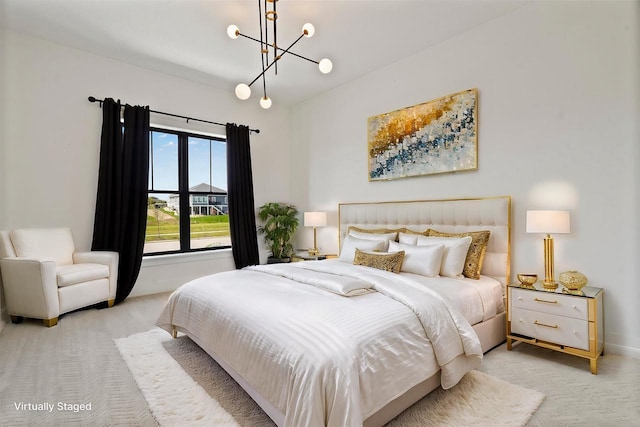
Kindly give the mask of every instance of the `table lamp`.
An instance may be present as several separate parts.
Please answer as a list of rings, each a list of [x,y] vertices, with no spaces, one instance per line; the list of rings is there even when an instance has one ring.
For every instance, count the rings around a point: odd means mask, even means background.
[[[308,250],[310,256],[317,256],[319,253],[317,246],[317,240],[316,227],[321,227],[327,225],[327,221],[326,212],[304,212],[304,226],[309,227],[313,227],[313,233],[314,241],[313,248]]]
[[[560,233],[565,234],[570,232],[570,218],[569,211],[534,210],[526,212],[526,233],[539,233],[546,234],[544,241],[545,277],[543,285],[545,289],[551,290],[555,290],[558,286],[554,278],[554,250],[552,234]]]

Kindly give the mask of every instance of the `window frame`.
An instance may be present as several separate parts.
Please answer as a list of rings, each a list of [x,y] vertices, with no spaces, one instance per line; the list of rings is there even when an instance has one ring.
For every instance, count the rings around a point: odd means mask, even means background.
[[[177,194],[179,199],[179,243],[180,248],[176,250],[143,253],[143,257],[151,257],[161,255],[170,255],[186,253],[203,252],[213,251],[232,248],[231,244],[205,248],[191,248],[191,214],[189,203],[190,196],[214,196],[219,193],[198,191],[189,191],[189,137],[202,139],[227,143],[227,139],[222,136],[173,128],[150,125],[150,153],[149,164],[150,186],[147,198],[155,194]],[[154,188],[153,165],[153,132],[158,132],[172,134],[177,136],[178,146],[178,190],[158,189]],[[209,164],[209,176],[211,181],[212,171],[212,163],[210,159]],[[209,187],[213,186],[210,180]],[[224,197],[228,200],[228,194]],[[185,211],[188,215],[182,215]]]

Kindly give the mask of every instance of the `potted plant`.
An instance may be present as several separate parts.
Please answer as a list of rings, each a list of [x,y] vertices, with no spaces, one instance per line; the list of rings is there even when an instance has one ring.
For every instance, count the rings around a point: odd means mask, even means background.
[[[291,240],[299,223],[297,216],[298,212],[297,208],[293,205],[277,203],[266,203],[258,209],[258,217],[262,224],[258,228],[258,232],[264,235],[264,239],[265,243],[270,250],[270,255],[268,259],[268,263],[284,262],[289,262],[294,250]]]

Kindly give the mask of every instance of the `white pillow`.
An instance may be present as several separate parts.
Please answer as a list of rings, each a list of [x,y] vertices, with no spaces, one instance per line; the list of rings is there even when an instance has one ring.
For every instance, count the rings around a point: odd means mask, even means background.
[[[356,248],[362,251],[381,251],[386,244],[386,241],[380,239],[376,240],[361,239],[348,234],[344,240],[340,254],[339,261],[350,263],[354,262]]]
[[[444,250],[440,273],[441,276],[452,277],[456,278],[461,277],[464,267],[466,258],[472,239],[470,236],[460,238],[454,237],[442,237],[418,236],[417,245],[422,246],[444,244]]]
[[[415,234],[409,233],[400,232],[399,235],[399,243],[403,244],[416,245],[419,234]]]
[[[383,233],[371,233],[353,230],[349,230],[348,234],[354,237],[365,240],[372,240],[379,241],[381,240],[385,242],[385,244],[381,251],[386,252],[388,248],[388,243],[391,241],[395,241],[397,236],[397,232]]]
[[[401,269],[402,272],[414,273],[430,277],[437,277],[440,271],[444,250],[444,244],[423,246],[412,245],[390,242],[389,248],[389,252],[396,252],[405,251],[405,254]]]

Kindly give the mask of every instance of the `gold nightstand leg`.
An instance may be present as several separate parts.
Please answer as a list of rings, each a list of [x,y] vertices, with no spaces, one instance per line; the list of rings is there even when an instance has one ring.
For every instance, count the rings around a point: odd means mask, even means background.
[[[507,350],[510,351],[512,350],[512,340],[511,338],[507,338]]]
[[[48,327],[52,327],[57,325],[58,321],[58,317],[54,317],[56,318],[47,319],[43,319],[43,322],[44,326]]]
[[[593,358],[591,359],[590,360],[590,366],[591,372],[593,375],[597,375],[597,358]]]

